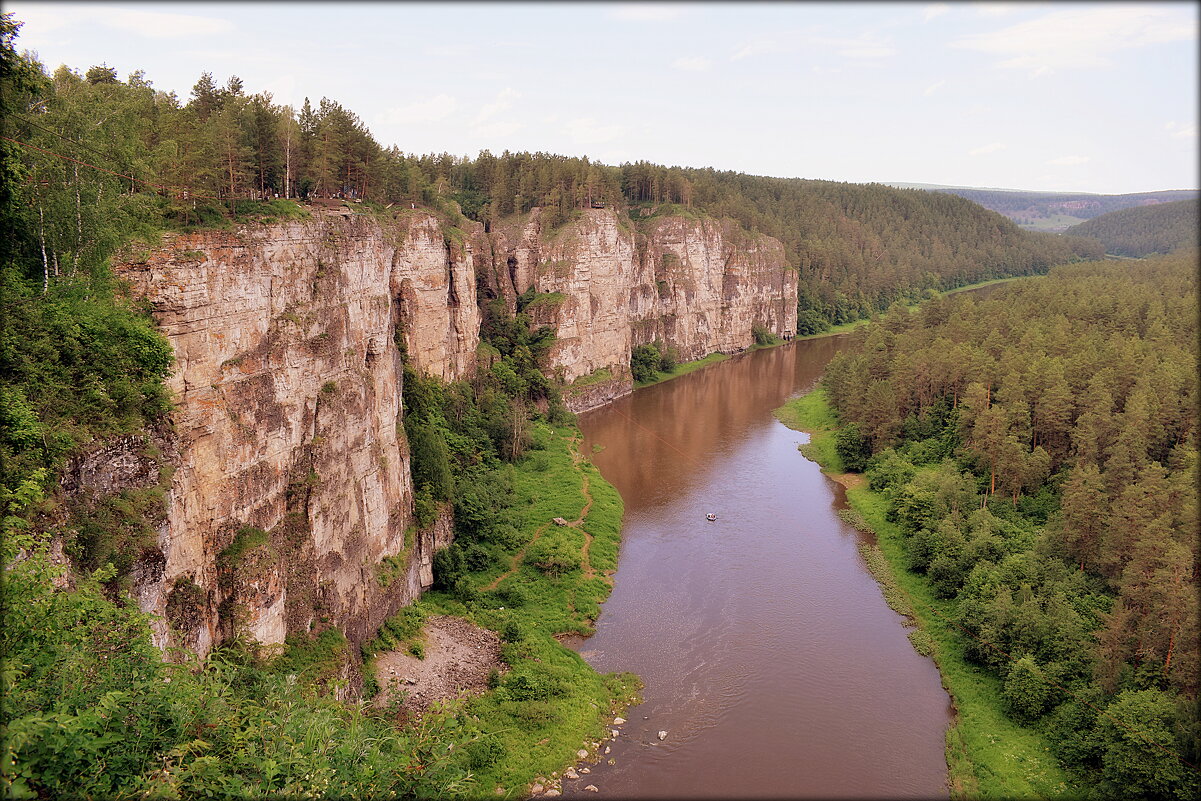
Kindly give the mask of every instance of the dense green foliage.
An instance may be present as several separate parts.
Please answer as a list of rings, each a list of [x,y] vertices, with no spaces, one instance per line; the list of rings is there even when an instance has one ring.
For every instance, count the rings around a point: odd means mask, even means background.
[[[280,797],[376,796],[401,794],[446,795],[471,786],[467,768],[454,764],[447,743],[468,743],[482,736],[469,718],[452,713],[431,716],[418,727],[396,727],[393,711],[372,712],[336,701],[330,692],[338,686],[339,669],[350,655],[345,640],[333,629],[312,641],[292,641],[284,657],[272,659],[236,642],[210,655],[203,663],[168,664],[150,643],[148,620],[131,605],[112,601],[101,585],[112,574],[76,575],[70,593],[56,588],[55,579],[64,573],[41,552],[8,569],[3,591],[4,710],[0,776],[5,797]]]
[[[71,164],[32,161],[14,143],[0,141],[0,220],[5,231],[0,272],[0,302],[4,323],[0,330],[0,461],[4,470],[0,502],[10,506],[10,495],[28,482],[39,485],[55,474],[67,455],[98,438],[141,431],[164,415],[169,404],[161,382],[172,362],[171,350],[147,316],[120,295],[108,272],[107,257],[123,241],[146,230],[138,209],[144,198],[130,196],[115,177],[83,169],[76,180]],[[14,24],[7,17],[0,25],[0,89],[5,135],[12,136],[20,120],[15,116],[48,92],[48,81],[30,64],[13,53]]]
[[[1132,257],[1140,257],[1155,253],[1165,254],[1177,250],[1198,247],[1199,201],[1194,199],[1132,208],[1108,213],[1071,227],[1065,233],[1069,235],[1092,238],[1101,242],[1107,253]]]
[[[855,335],[860,347],[831,361],[824,384],[843,425],[839,453],[870,449],[866,478],[887,503],[887,523],[901,532],[908,569],[923,575],[935,598],[949,599],[966,660],[993,669],[1009,717],[1047,733],[1059,759],[1107,796],[1193,798],[1199,789],[1197,576],[1197,260],[1196,251],[1136,263],[1091,263],[1055,268],[1048,277],[1003,288],[986,300],[950,297],[930,301],[914,313],[898,307]]]
[[[631,349],[631,373],[634,381],[641,383],[652,382],[663,373],[669,373],[677,367],[678,361],[676,350],[659,341],[635,346]]]

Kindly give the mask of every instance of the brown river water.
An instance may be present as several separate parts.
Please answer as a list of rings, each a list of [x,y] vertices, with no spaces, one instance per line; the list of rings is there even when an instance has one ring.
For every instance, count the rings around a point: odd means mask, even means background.
[[[623,540],[614,592],[602,608],[595,635],[572,645],[599,671],[633,671],[645,680],[644,703],[628,710],[608,756],[579,779],[562,782],[565,796],[628,798],[946,798],[945,734],[951,706],[933,662],[913,651],[900,616],[889,608],[856,548],[863,536],[836,516],[846,499],[841,488],[796,449],[808,436],[784,427],[771,415],[786,399],[815,385],[829,359],[846,343],[844,337],[827,337],[751,352],[638,392],[580,417],[585,450],[626,501]]]

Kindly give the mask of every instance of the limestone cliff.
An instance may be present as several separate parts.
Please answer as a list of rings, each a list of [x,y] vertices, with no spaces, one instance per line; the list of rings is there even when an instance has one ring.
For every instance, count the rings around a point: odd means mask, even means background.
[[[779,336],[791,338],[796,329],[797,274],[786,265],[783,247],[775,238],[747,233],[731,222],[696,216],[674,215],[655,217],[637,224],[610,209],[585,209],[574,220],[552,232],[544,231],[538,209],[521,224],[511,223],[493,234],[494,273],[508,280],[505,297],[536,292],[526,309],[535,325],[552,325],[559,337],[551,355],[552,369],[567,383],[606,370],[612,378],[569,391],[568,403],[577,411],[598,405],[630,389],[630,347],[658,340],[676,349],[682,361],[694,359],[715,351],[733,353],[753,345],[755,326]]]
[[[135,293],[148,299],[178,361],[169,384],[176,402],[172,432],[157,434],[156,446],[175,466],[156,552],[143,554],[134,571],[135,593],[143,610],[158,615],[156,642],[183,645],[201,653],[239,629],[266,645],[325,622],[337,625],[355,642],[369,637],[387,616],[432,584],[432,554],[452,538],[449,510],[427,531],[414,531],[408,449],[401,424],[402,358],[419,371],[453,381],[473,371],[481,321],[477,285],[515,308],[519,300],[535,325],[551,325],[558,334],[549,368],[570,386],[567,401],[576,410],[592,408],[630,390],[631,346],[660,339],[686,359],[749,347],[756,325],[786,337],[796,329],[796,275],[786,267],[780,243],[722,221],[683,215],[655,217],[637,224],[609,209],[585,209],[565,225],[549,231],[538,210],[487,233],[481,225],[451,226],[416,208],[382,219],[344,209],[315,208],[308,219],[167,237],[162,248],[116,267]],[[111,492],[119,483],[147,485],[158,479],[139,442],[129,441],[79,461],[67,478],[76,491]]]
[[[137,590],[144,610],[165,617],[155,630],[158,643],[178,642],[202,653],[239,624],[261,643],[275,643],[323,618],[338,624],[354,641],[369,635],[389,613],[414,599],[431,580],[429,567],[433,549],[450,541],[447,521],[406,541],[412,500],[407,444],[399,427],[402,364],[393,337],[401,330],[408,355],[417,368],[452,380],[470,371],[480,329],[470,248],[447,242],[436,219],[425,213],[407,214],[383,227],[371,217],[319,211],[309,220],[176,236],[142,262],[118,265],[118,274],[149,300],[178,361],[170,383],[178,407],[173,418],[180,454],[160,535],[161,569],[144,572]]]

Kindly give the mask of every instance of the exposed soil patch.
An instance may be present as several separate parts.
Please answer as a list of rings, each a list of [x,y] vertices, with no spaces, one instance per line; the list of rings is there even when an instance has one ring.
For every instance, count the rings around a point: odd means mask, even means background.
[[[854,473],[826,473],[830,478],[843,486],[847,489],[853,489],[863,485],[865,482],[865,478],[862,474]]]
[[[390,703],[393,697],[403,697],[402,708],[410,717],[419,717],[434,702],[459,696],[479,694],[487,689],[487,677],[492,669],[503,669],[504,665],[500,658],[500,640],[495,632],[480,628],[461,618],[437,614],[427,619],[423,630],[425,657],[421,660],[406,651],[391,651],[379,655],[376,662],[376,676],[381,689],[374,705],[382,707]]]

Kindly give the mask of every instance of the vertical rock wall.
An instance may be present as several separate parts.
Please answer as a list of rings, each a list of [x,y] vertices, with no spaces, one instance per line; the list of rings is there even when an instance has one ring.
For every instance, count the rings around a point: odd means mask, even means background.
[[[143,263],[119,265],[118,272],[149,300],[178,360],[169,384],[178,405],[173,420],[181,453],[171,486],[167,519],[160,536],[162,574],[137,589],[145,611],[162,615],[156,642],[182,644],[203,653],[239,625],[262,643],[275,643],[323,618],[339,625],[355,641],[369,635],[382,619],[420,593],[422,565],[428,566],[437,535],[409,535],[412,496],[408,451],[400,423],[401,360],[393,338],[401,322],[407,351],[417,368],[452,380],[470,371],[480,325],[469,249],[448,247],[434,218],[419,212],[382,227],[368,216],[318,212],[311,220],[177,236]]]
[[[577,392],[569,391],[568,401],[578,412],[630,390],[629,360],[632,346],[659,340],[676,349],[681,360],[691,360],[716,351],[732,353],[753,345],[756,325],[780,337],[791,337],[796,331],[797,272],[788,268],[781,243],[772,237],[747,233],[730,221],[680,215],[657,217],[636,225],[610,209],[584,209],[575,220],[553,231],[545,231],[537,208],[525,220],[500,227],[492,236],[493,274],[503,283],[501,294],[514,297],[532,289],[538,294],[526,309],[534,325],[551,325],[559,337],[551,356],[552,368],[567,383],[606,369],[612,378]]]
[[[780,242],[707,218],[668,215],[636,225],[609,209],[587,209],[561,228],[545,230],[539,209],[487,234],[479,224],[453,229],[425,211],[404,210],[385,222],[344,209],[317,209],[308,220],[174,236],[144,260],[118,265],[118,274],[149,300],[178,360],[169,385],[177,402],[170,452],[177,455],[158,549],[135,568],[135,590],[143,610],[161,616],[154,633],[159,646],[182,645],[201,653],[240,629],[265,644],[282,642],[287,634],[332,622],[356,642],[369,637],[387,616],[432,584],[432,554],[452,538],[448,509],[428,531],[413,530],[409,455],[401,424],[402,356],[418,371],[452,381],[473,371],[481,320],[478,285],[515,308],[520,294],[534,324],[552,326],[559,336],[550,356],[552,371],[569,383],[568,404],[581,411],[630,391],[630,347],[660,339],[688,360],[715,351],[734,352],[752,345],[755,325],[782,336],[796,331],[796,275],[786,267]],[[70,480],[85,488],[113,483],[82,461]]]

